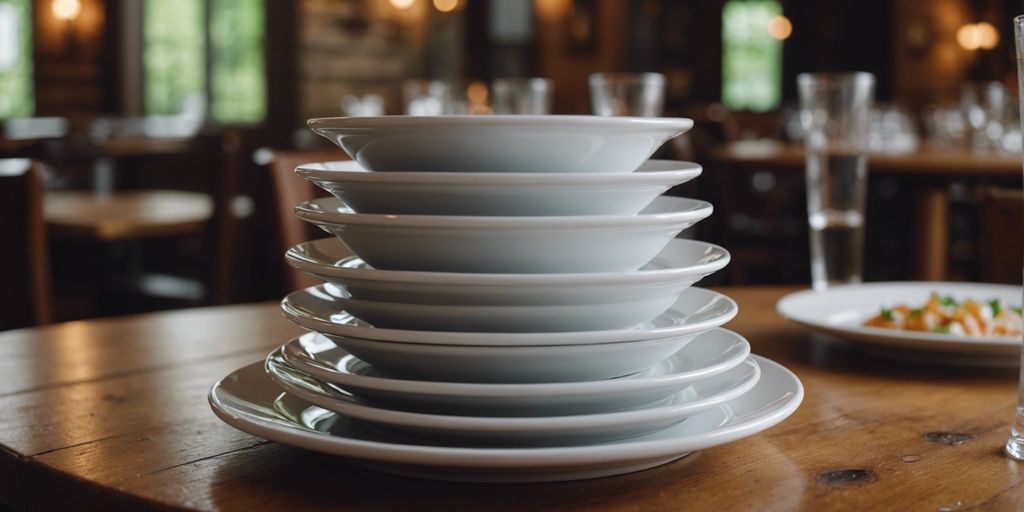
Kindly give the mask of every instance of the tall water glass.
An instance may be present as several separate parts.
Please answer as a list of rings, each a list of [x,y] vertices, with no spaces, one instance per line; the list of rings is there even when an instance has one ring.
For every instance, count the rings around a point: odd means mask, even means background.
[[[1021,373],[1019,385],[1015,420],[1011,428],[1011,432],[1005,446],[1006,454],[1015,459],[1024,460],[1024,351],[1022,351],[1021,360]],[[1016,44],[1020,108],[1024,111],[1024,16],[1019,16],[1014,19],[1015,38]],[[1007,236],[1022,236],[1024,233],[1019,232],[1015,235],[1011,233]]]
[[[553,88],[553,81],[543,78],[501,78],[493,81],[491,88],[492,106],[494,114],[546,115],[550,113]]]
[[[801,74],[797,77],[801,108],[800,115],[805,141],[807,202],[810,234],[812,287],[820,292],[833,284],[858,283],[862,281],[867,159],[870,119],[874,93],[875,77],[869,73],[827,73],[823,74]]]
[[[666,85],[665,76],[659,73],[594,73],[589,76],[589,82],[593,114],[600,116],[627,116],[656,117],[662,114]]]

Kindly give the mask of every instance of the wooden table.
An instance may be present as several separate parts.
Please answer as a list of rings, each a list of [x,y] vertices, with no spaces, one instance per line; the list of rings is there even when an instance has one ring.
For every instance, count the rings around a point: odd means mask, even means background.
[[[872,154],[869,158],[869,174],[896,176],[914,180],[913,190],[914,200],[913,210],[915,231],[912,235],[915,278],[922,280],[946,280],[949,245],[949,204],[948,185],[951,180],[975,180],[980,178],[1019,182],[1022,175],[1021,157],[1017,155],[989,154],[978,154],[962,149],[940,149],[925,147],[915,152],[907,154]],[[803,171],[805,163],[803,147],[771,141],[741,141],[723,145],[712,152],[712,160],[717,166],[780,170]]]
[[[61,235],[83,236],[102,241],[113,241],[200,233],[205,229],[213,214],[213,200],[209,195],[196,192],[165,190],[144,190],[110,193],[100,193],[89,191],[73,191],[47,192],[44,202],[45,218],[48,227],[54,234]]]
[[[821,339],[775,316],[774,303],[789,287],[724,289],[740,303],[741,315],[728,326],[749,337],[755,352],[782,362],[802,379],[807,393],[801,409],[781,424],[749,439],[705,451],[688,459],[639,473],[590,481],[523,485],[458,484],[401,478],[354,467],[341,459],[274,444],[237,431],[215,419],[206,402],[206,392],[215,381],[241,365],[260,360],[269,349],[300,331],[281,318],[274,304],[247,305],[78,322],[0,334],[0,426],[0,502],[14,509],[41,510],[180,508],[243,510],[477,510],[573,509],[578,510],[826,510],[937,510],[952,509],[1018,510],[1024,507],[1024,465],[1000,454],[1015,409],[1016,371],[939,369],[872,358],[832,340]]]

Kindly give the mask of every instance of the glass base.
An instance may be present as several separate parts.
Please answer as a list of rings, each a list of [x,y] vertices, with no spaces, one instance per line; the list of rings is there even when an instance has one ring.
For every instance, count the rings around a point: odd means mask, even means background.
[[[1005,451],[1008,456],[1014,459],[1024,461],[1024,435],[1015,428],[1012,428],[1010,435],[1005,445]]]

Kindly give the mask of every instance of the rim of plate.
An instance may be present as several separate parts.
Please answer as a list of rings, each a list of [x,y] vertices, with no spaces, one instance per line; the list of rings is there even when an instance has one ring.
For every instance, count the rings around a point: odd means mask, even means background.
[[[296,438],[308,442],[306,448],[323,450],[325,438],[335,447],[335,454],[372,461],[413,464],[443,463],[458,467],[471,467],[482,463],[494,468],[528,467],[540,464],[611,463],[622,460],[636,460],[711,447],[752,435],[775,425],[788,417],[799,407],[804,397],[804,388],[796,375],[782,365],[760,356],[751,355],[762,369],[762,377],[758,384],[764,386],[773,385],[780,388],[782,396],[766,401],[741,418],[725,414],[734,407],[728,402],[720,406],[718,412],[730,420],[707,430],[676,437],[648,439],[636,438],[596,445],[546,447],[542,448],[483,448],[398,444],[375,440],[340,438],[280,419],[267,417],[226,405],[218,395],[226,380],[217,381],[208,394],[208,401],[216,414],[224,421],[247,432],[285,443],[294,443]],[[262,370],[262,363],[258,362],[239,369],[230,375],[259,366],[261,376],[270,379]],[[741,400],[754,394],[749,393],[734,400]],[[341,447],[347,448],[346,453],[339,452]]]
[[[355,133],[376,129],[387,129],[388,131],[472,127],[494,127],[549,128],[554,129],[570,127],[619,130],[629,127],[687,131],[693,127],[694,121],[689,118],[655,117],[609,117],[586,115],[461,115],[427,116],[387,115],[368,117],[325,117],[308,119],[307,126],[313,130],[350,130]]]
[[[686,350],[693,351],[696,344],[728,345],[720,353],[736,352],[717,364],[653,376],[638,375],[625,378],[572,382],[536,383],[476,383],[429,381],[369,376],[350,372],[346,361],[344,370],[327,368],[310,373],[303,364],[299,369],[317,377],[316,373],[340,378],[332,383],[339,385],[347,384],[380,391],[401,392],[420,395],[457,394],[479,398],[516,396],[522,394],[535,396],[576,395],[629,392],[662,387],[673,384],[683,384],[716,375],[737,366],[749,357],[751,351],[749,342],[736,332],[723,328],[716,328],[699,335],[668,359],[680,357],[694,358],[686,354]],[[308,333],[294,338],[278,349],[285,360],[295,366],[285,347],[297,342],[300,338],[314,333]],[[364,362],[340,347],[334,348],[345,353],[344,359]],[[327,363],[316,362],[321,366]]]
[[[344,336],[366,340],[419,344],[481,346],[545,346],[587,344],[620,343],[651,340],[686,334],[706,331],[718,327],[732,320],[738,313],[738,305],[730,298],[720,293],[697,287],[690,287],[680,292],[677,302],[687,295],[699,294],[707,297],[706,305],[717,303],[725,303],[724,313],[690,324],[677,322],[669,326],[596,331],[586,331],[543,333],[485,333],[407,330],[374,327],[367,324],[358,325],[359,320],[337,308],[339,313],[332,315],[334,321],[310,316],[290,304],[290,299],[301,294],[312,295],[315,300],[340,300],[323,290],[324,284],[293,291],[281,300],[281,311],[287,319],[306,329],[328,335]],[[667,311],[655,319],[679,315],[674,304]]]
[[[940,333],[909,331],[865,326],[827,323],[805,315],[794,309],[800,301],[825,298],[829,295],[857,290],[899,288],[914,288],[929,292],[934,291],[943,292],[951,288],[968,289],[982,287],[1002,288],[1002,292],[1016,292],[1019,296],[1022,289],[1018,286],[1002,284],[929,281],[899,281],[895,282],[875,282],[852,285],[838,285],[821,292],[810,289],[790,293],[781,298],[776,304],[776,311],[782,317],[807,326],[832,332],[866,335],[879,339],[926,341],[944,344],[958,344],[1012,346],[1021,346],[1020,337],[997,337],[991,336],[977,337]],[[879,302],[875,307],[881,307],[884,303]],[[983,297],[976,300],[986,300]]]
[[[752,358],[748,358],[735,367],[708,379],[722,379],[729,377],[728,372],[736,372],[725,388],[698,397],[691,401],[662,403],[630,410],[556,416],[521,417],[517,416],[474,416],[435,414],[423,412],[413,412],[362,402],[351,393],[338,389],[323,389],[325,385],[290,365],[280,357],[279,351],[275,350],[265,358],[265,370],[287,393],[318,406],[359,420],[411,427],[453,429],[470,429],[481,432],[504,432],[526,430],[533,432],[580,428],[593,428],[670,419],[694,410],[704,410],[742,395],[754,387],[761,377],[760,365]],[[677,391],[671,398],[678,396],[683,391]]]
[[[658,281],[668,278],[711,274],[725,267],[731,260],[731,254],[721,246],[701,241],[675,238],[670,241],[663,253],[675,246],[694,246],[706,248],[705,254],[716,254],[716,258],[708,262],[648,269],[642,268],[634,271],[614,272],[535,274],[495,274],[383,270],[356,267],[364,261],[357,256],[349,256],[339,260],[334,264],[320,262],[307,255],[310,251],[303,251],[299,248],[343,244],[336,238],[325,238],[301,243],[289,249],[285,255],[286,261],[293,267],[312,274],[366,281],[462,286],[541,286],[550,287],[572,285],[585,285],[590,286]],[[660,253],[651,262],[669,259]]]
[[[670,224],[703,220],[712,214],[713,206],[708,202],[689,198],[661,196],[655,199],[650,206],[663,205],[672,210],[666,212],[608,215],[546,216],[461,216],[427,215],[367,214],[356,213],[341,200],[334,197],[325,197],[299,203],[294,210],[297,217],[310,222],[328,225],[353,225],[433,228],[444,229],[475,228],[502,229],[534,229],[538,230],[559,229],[607,229],[638,226],[655,228],[663,224]],[[310,207],[322,204],[337,205],[333,213],[322,207]]]
[[[353,160],[313,162],[300,165],[295,168],[296,173],[306,179],[328,183],[350,183],[398,184],[407,183],[441,185],[457,185],[560,186],[579,186],[583,185],[602,186],[668,184],[695,179],[702,173],[702,166],[693,162],[669,160],[648,160],[632,173],[518,173],[484,172],[480,173],[464,172],[376,172],[365,169]]]

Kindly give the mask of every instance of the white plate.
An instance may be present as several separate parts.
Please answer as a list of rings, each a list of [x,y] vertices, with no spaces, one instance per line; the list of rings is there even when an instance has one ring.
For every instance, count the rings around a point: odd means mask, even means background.
[[[488,332],[541,332],[599,330],[627,328],[650,321],[668,309],[685,288],[729,263],[729,253],[720,247],[697,241],[674,239],[651,263],[634,272],[575,274],[472,274],[375,270],[350,254],[336,239],[323,239],[298,245],[287,252],[286,258],[291,265],[331,284],[344,287],[344,292],[329,290],[341,298],[338,305],[356,317],[381,327],[403,329],[479,331]]]
[[[695,414],[742,395],[755,385],[760,375],[758,365],[749,358],[739,365],[718,375],[703,379],[662,401],[630,410],[578,415],[563,415],[540,417],[512,417],[462,416],[403,411],[362,401],[337,387],[322,383],[292,367],[275,350],[266,360],[266,370],[284,391],[312,404],[344,415],[409,440],[432,441],[463,445],[501,447],[571,445],[590,444],[642,435],[671,426]]]
[[[664,313],[650,322],[632,329],[593,331],[534,333],[528,332],[506,333],[482,333],[400,330],[375,327],[359,320],[342,310],[341,302],[321,285],[292,292],[282,302],[282,312],[288,319],[305,328],[329,335],[390,342],[438,345],[489,346],[536,346],[614,343],[652,340],[702,332],[718,327],[731,320],[738,313],[738,307],[730,298],[713,291],[691,287],[681,292],[673,305]]]
[[[1018,364],[1018,357],[1021,341],[1019,337],[976,337],[939,333],[906,331],[862,326],[864,321],[880,312],[880,308],[906,304],[916,307],[925,303],[934,291],[942,295],[952,295],[956,300],[970,299],[986,301],[997,298],[1010,305],[1020,305],[1022,300],[1022,289],[1018,286],[946,282],[884,282],[837,286],[822,292],[808,290],[787,295],[778,302],[777,310],[780,315],[805,326],[875,348],[898,350],[890,355],[926,359],[928,352],[954,357],[945,360],[954,362],[997,363],[1001,361],[1009,366]]]
[[[636,169],[667,140],[685,132],[693,126],[693,120],[677,118],[634,118],[628,117],[499,115],[475,116],[390,116],[310,119],[307,124],[312,130],[338,145],[366,169],[376,171],[531,172],[562,173],[577,172],[628,173]]]
[[[392,473],[437,480],[512,482],[560,481],[602,477],[638,471],[670,462],[693,452],[743,439],[778,424],[797,409],[803,398],[803,388],[795,375],[773,361],[752,356],[761,368],[762,376],[757,385],[746,394],[658,432],[626,440],[584,446],[529,448],[476,448],[396,442],[364,428],[347,418],[281,393],[279,388],[264,371],[263,362],[249,365],[225,377],[211,388],[209,399],[212,409],[225,422],[243,431],[279,443],[350,458],[358,464]]]
[[[539,384],[475,384],[396,379],[382,373],[316,333],[308,333],[292,340],[282,347],[281,356],[294,367],[322,381],[332,383],[358,397],[398,409],[445,414],[495,416],[535,416],[594,413],[635,407],[664,399],[698,380],[710,377],[735,367],[750,355],[750,346],[742,336],[724,329],[716,329],[698,336],[683,348],[646,371],[621,378],[592,381]]]
[[[363,169],[357,162],[345,161],[303,164],[295,168],[298,174],[340,199],[358,213],[447,215],[522,216],[595,215],[636,214],[657,197],[672,187],[691,180],[700,175],[701,167],[695,163],[664,160],[650,160],[633,173],[494,173],[374,172]]]
[[[549,273],[629,271],[637,269],[651,261],[675,235],[713,213],[711,204],[703,201],[674,197],[660,197],[637,215],[507,217],[359,214],[355,213],[337,198],[328,197],[302,203],[295,207],[296,215],[336,236],[367,263],[378,269],[489,273]]]

